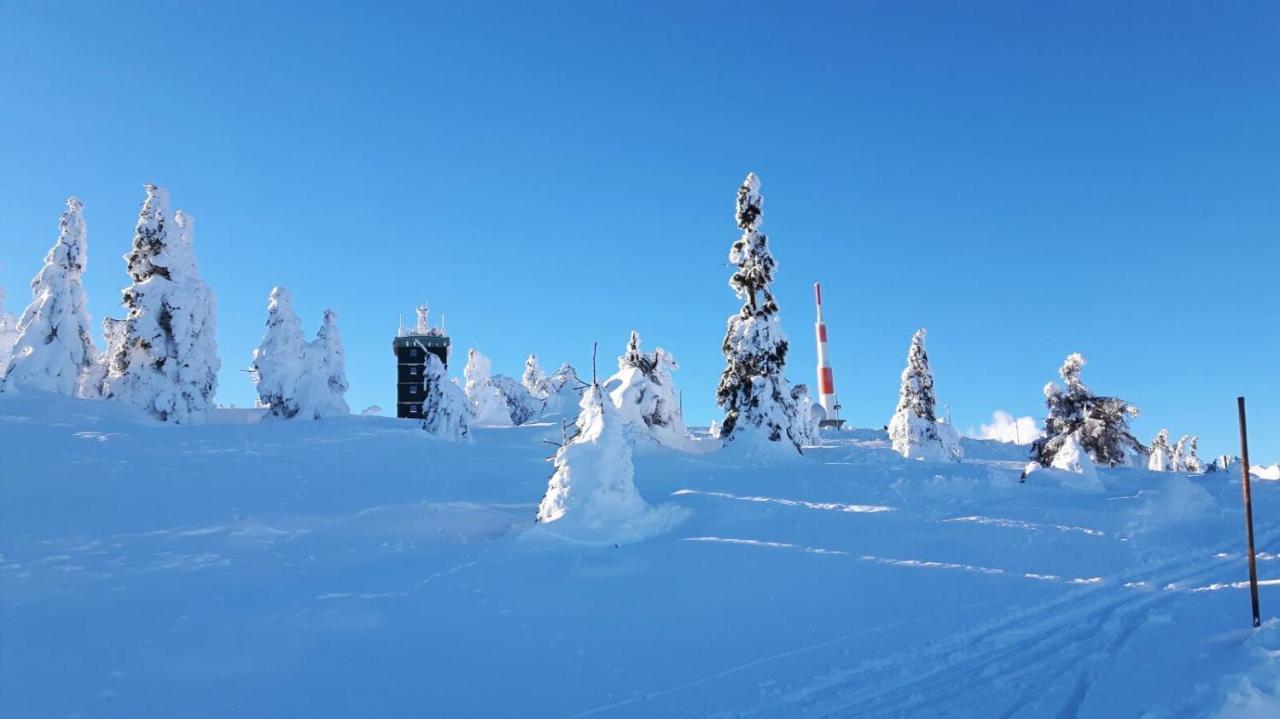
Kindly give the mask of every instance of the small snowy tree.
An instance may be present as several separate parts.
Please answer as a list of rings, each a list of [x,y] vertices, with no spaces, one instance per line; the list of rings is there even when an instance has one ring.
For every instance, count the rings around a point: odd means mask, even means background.
[[[305,342],[300,320],[294,309],[291,291],[283,287],[274,287],[269,296],[266,332],[258,348],[254,350],[251,370],[261,403],[267,406],[271,417],[286,419],[296,416],[300,410],[300,384],[306,371]]]
[[[1048,411],[1045,421],[1045,433],[1031,445],[1032,458],[1043,466],[1053,466],[1055,456],[1069,437],[1073,437],[1095,463],[1113,466],[1129,464],[1132,458],[1146,456],[1147,451],[1128,429],[1128,418],[1138,416],[1140,410],[1122,399],[1096,395],[1082,382],[1081,372],[1086,360],[1080,353],[1073,353],[1067,357],[1059,372],[1066,385],[1064,389],[1051,381],[1044,389]]]
[[[541,415],[546,402],[534,397],[526,387],[520,382],[511,377],[499,374],[491,377],[490,382],[498,391],[506,404],[509,417],[512,423],[516,425],[522,425]]]
[[[580,404],[584,391],[589,386],[580,379],[572,365],[565,361],[558,370],[548,377],[548,388],[550,392],[544,407],[544,414],[576,411]]]
[[[315,340],[306,346],[304,350],[306,371],[301,382],[300,411],[302,415],[315,419],[350,415],[350,409],[345,399],[345,394],[349,388],[345,372],[345,354],[337,321],[337,313],[331,309],[326,309]]]
[[[717,403],[726,412],[720,430],[727,445],[745,434],[755,434],[768,441],[789,443],[798,450],[799,442],[793,435],[796,409],[783,374],[788,344],[779,322],[778,307],[771,291],[775,262],[768,248],[767,236],[758,229],[762,221],[763,198],[760,193],[760,182],[754,173],[749,173],[738,192],[735,220],[743,233],[730,249],[729,260],[736,268],[728,283],[744,303],[740,311],[729,318],[722,347],[726,363],[717,391]]]
[[[181,212],[171,218],[167,190],[149,183],[146,187],[147,196],[141,208],[131,251],[124,257],[132,284],[123,293],[123,304],[128,311],[104,381],[107,396],[128,401],[159,420],[180,423],[201,423],[212,405],[220,362],[217,356],[214,295],[199,275],[194,253],[194,219]]]
[[[507,408],[507,404],[500,391],[493,384],[491,378],[491,360],[472,348],[468,353],[468,360],[464,368],[465,388],[466,395],[475,412],[475,423],[483,425],[507,426],[512,424],[512,419]]]
[[[13,349],[20,334],[18,327],[18,317],[8,312],[5,305],[6,295],[4,288],[0,288],[0,387],[2,387],[4,374],[13,353]]]
[[[940,422],[936,416],[936,400],[932,375],[925,346],[926,330],[922,328],[913,335],[907,358],[907,365],[901,374],[900,396],[896,411],[888,425],[888,431],[895,451],[908,458],[936,461],[959,461],[963,456],[956,431],[948,424]]]
[[[1148,470],[1163,472],[1176,470],[1172,448],[1169,442],[1169,431],[1162,428],[1154,439],[1150,448],[1148,460]]]
[[[534,399],[541,400],[546,400],[552,392],[552,388],[548,379],[541,369],[536,355],[531,353],[527,357],[521,383]]]
[[[423,429],[434,436],[453,441],[470,441],[470,425],[475,416],[471,405],[462,389],[448,379],[444,365],[437,356],[428,352],[424,372]]]
[[[84,387],[84,382],[99,354],[92,340],[91,325],[82,278],[87,262],[87,232],[82,213],[83,205],[76,197],[69,197],[60,219],[59,237],[46,256],[44,266],[31,282],[32,300],[17,323],[11,358],[4,370],[4,387],[54,392],[66,395],[98,396],[96,389]]]
[[[803,446],[815,446],[821,444],[820,422],[825,416],[825,411],[809,396],[807,384],[797,384],[792,387],[791,394],[797,409],[797,421],[793,429],[798,442]]]
[[[1203,466],[1197,455],[1198,436],[1184,435],[1176,444],[1171,456],[1173,470],[1180,472],[1199,473],[1203,472]]]
[[[660,347],[650,354],[641,350],[639,334],[632,330],[626,351],[618,359],[618,372],[605,381],[604,387],[610,401],[624,426],[624,433],[630,442],[646,441],[680,449],[689,449],[691,438],[682,418],[678,393],[671,374],[678,366],[674,358]]]

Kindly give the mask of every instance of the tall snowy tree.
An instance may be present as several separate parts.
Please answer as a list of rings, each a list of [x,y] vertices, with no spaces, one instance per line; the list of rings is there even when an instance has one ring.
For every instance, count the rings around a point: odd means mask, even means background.
[[[434,436],[453,441],[470,441],[470,425],[474,418],[474,412],[462,389],[455,383],[448,379],[443,363],[433,353],[428,353],[424,374],[423,429]]]
[[[1149,452],[1132,434],[1128,426],[1128,419],[1139,415],[1137,408],[1120,398],[1095,395],[1082,381],[1081,373],[1086,360],[1080,353],[1073,353],[1067,357],[1059,372],[1066,386],[1062,387],[1051,381],[1044,389],[1048,411],[1045,421],[1045,433],[1031,445],[1032,459],[1046,467],[1053,466],[1055,456],[1069,437],[1073,438],[1095,463],[1109,466],[1128,465],[1134,458],[1146,456]]]
[[[1153,441],[1149,451],[1148,464],[1148,470],[1162,472],[1175,470],[1173,451],[1169,441],[1169,430],[1161,429]]]
[[[949,424],[939,422],[936,413],[936,401],[933,378],[925,346],[926,330],[922,328],[913,335],[909,349],[906,368],[902,371],[898,406],[887,428],[894,450],[908,458],[936,461],[959,461],[963,455],[957,434]]]
[[[3,378],[12,355],[14,346],[20,333],[18,327],[18,317],[7,311],[5,306],[6,294],[4,288],[0,288],[0,388],[3,388]]]
[[[349,387],[345,371],[345,354],[337,321],[337,313],[331,309],[326,309],[315,340],[304,348],[306,372],[302,383],[304,390],[300,395],[301,413],[310,418],[317,419],[350,415],[350,409],[344,397]]]
[[[214,294],[200,277],[194,254],[194,219],[181,212],[170,217],[168,190],[148,183],[131,250],[125,258],[132,285],[123,292],[123,304],[128,310],[119,344],[110,358],[105,384],[107,395],[133,404],[159,420],[180,423],[198,423],[204,421],[216,391],[220,361],[217,356]]]
[[[267,406],[271,417],[287,419],[298,415],[300,408],[300,384],[306,369],[305,342],[300,320],[295,312],[291,293],[287,288],[274,287],[269,296],[266,332],[258,348],[254,350],[251,370],[261,403]]]
[[[501,393],[494,385],[491,379],[491,360],[472,348],[468,353],[468,360],[464,368],[465,388],[466,395],[475,411],[475,424],[505,426],[512,425],[512,420],[506,402]]]
[[[97,388],[84,386],[84,381],[99,354],[92,340],[91,325],[82,278],[87,262],[87,232],[82,213],[83,205],[76,197],[69,197],[60,220],[59,237],[46,256],[44,266],[31,282],[33,300],[18,320],[11,358],[4,369],[3,384],[6,388],[26,389],[60,393],[65,395],[98,396]]]
[[[1175,446],[1171,457],[1174,471],[1194,473],[1200,473],[1205,470],[1197,454],[1198,436],[1186,435],[1179,439]]]
[[[645,441],[685,450],[692,446],[692,440],[682,418],[678,392],[671,374],[678,366],[673,357],[660,347],[648,354],[641,349],[638,333],[632,330],[626,351],[618,359],[618,372],[605,381],[604,388],[611,403],[624,427],[624,432],[629,442]]]
[[[796,408],[783,374],[788,344],[780,325],[778,307],[771,291],[775,262],[768,248],[767,236],[758,230],[762,222],[763,199],[760,193],[760,182],[754,173],[749,173],[738,192],[735,219],[742,233],[730,249],[729,260],[736,268],[729,281],[730,286],[744,303],[740,311],[729,318],[722,349],[727,361],[717,391],[717,403],[726,413],[721,426],[721,436],[728,444],[747,434],[757,435],[769,441],[789,443],[799,451],[799,444],[792,431],[796,418]]]

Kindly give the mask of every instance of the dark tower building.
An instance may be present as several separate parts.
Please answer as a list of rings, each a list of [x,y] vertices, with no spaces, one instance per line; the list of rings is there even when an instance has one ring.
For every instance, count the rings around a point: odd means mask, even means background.
[[[445,334],[443,326],[431,329],[427,321],[428,308],[424,305],[417,308],[417,325],[412,330],[401,326],[393,343],[393,351],[397,360],[397,418],[421,418],[424,395],[424,376],[427,353],[434,354],[447,368],[450,340]]]

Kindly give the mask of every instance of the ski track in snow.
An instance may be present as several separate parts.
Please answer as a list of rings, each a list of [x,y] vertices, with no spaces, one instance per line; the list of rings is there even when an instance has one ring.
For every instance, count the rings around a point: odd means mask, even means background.
[[[895,511],[894,507],[880,505],[846,504],[831,502],[825,503],[760,496],[744,496],[723,492],[688,489],[680,489],[672,492],[672,496],[696,495],[722,498],[750,502],[779,504],[777,505],[802,507],[810,509],[832,511],[848,513],[878,513]]]
[[[1106,536],[1103,531],[1086,527],[1057,524],[1041,524],[1029,521],[990,517],[978,515],[971,515],[941,520],[945,523],[966,522],[1002,527],[1022,529],[1030,531],[1039,531],[1050,529],[1062,532],[1078,532],[1089,536],[1102,537]]]

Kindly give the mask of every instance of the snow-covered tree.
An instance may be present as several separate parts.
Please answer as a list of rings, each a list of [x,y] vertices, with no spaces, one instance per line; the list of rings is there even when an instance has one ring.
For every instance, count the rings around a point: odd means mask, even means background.
[[[5,304],[6,294],[4,288],[0,288],[0,387],[3,383],[3,377],[12,354],[14,346],[19,336],[18,323],[19,319],[16,315],[7,312]]]
[[[345,399],[345,394],[349,388],[345,372],[345,354],[339,329],[337,325],[337,313],[331,309],[326,309],[315,340],[307,345],[304,350],[306,371],[301,384],[303,391],[299,394],[301,415],[315,419],[350,415],[350,409]]]
[[[908,458],[935,461],[959,461],[963,455],[958,435],[950,424],[938,421],[933,379],[925,346],[926,330],[922,328],[913,335],[907,357],[907,365],[901,374],[900,397],[895,413],[888,425],[888,432],[895,451]]]
[[[546,400],[552,392],[552,387],[547,377],[540,367],[536,354],[531,353],[527,357],[521,383],[536,400]]]
[[[728,283],[744,303],[740,311],[729,318],[722,349],[727,361],[717,391],[717,403],[725,412],[720,434],[727,444],[746,434],[756,435],[768,441],[789,443],[798,450],[800,442],[793,436],[796,408],[783,374],[788,345],[778,317],[778,306],[770,290],[776,264],[769,250],[766,235],[758,230],[762,222],[763,199],[760,193],[760,182],[754,173],[749,173],[738,192],[735,219],[742,233],[730,249],[729,260],[736,268]]]
[[[423,429],[434,436],[453,441],[470,441],[470,426],[474,418],[474,411],[463,390],[447,377],[445,367],[438,357],[428,352],[424,372]]]
[[[1199,473],[1203,471],[1203,466],[1197,455],[1198,436],[1185,435],[1176,443],[1171,456],[1173,470],[1178,472]]]
[[[604,388],[612,405],[624,427],[624,433],[629,442],[646,441],[680,449],[688,449],[692,441],[682,418],[678,392],[671,374],[678,366],[674,358],[660,347],[648,354],[641,349],[639,334],[632,330],[626,351],[618,359],[618,372],[605,381]]]
[[[1169,430],[1161,429],[1157,434],[1150,447],[1148,461],[1148,469],[1152,471],[1176,471],[1172,447],[1169,442]]]
[[[54,392],[66,395],[98,396],[96,389],[84,387],[83,383],[99,353],[92,340],[91,323],[82,278],[87,262],[87,232],[82,212],[84,206],[76,197],[69,197],[60,219],[59,237],[46,256],[44,265],[31,282],[32,300],[18,321],[11,356],[4,369],[3,383],[6,388]]]
[[[1069,437],[1073,437],[1095,463],[1113,466],[1129,464],[1133,459],[1147,455],[1147,449],[1130,433],[1127,419],[1138,416],[1139,410],[1121,398],[1095,395],[1082,381],[1081,372],[1086,360],[1080,353],[1073,353],[1067,357],[1059,372],[1066,386],[1061,388],[1054,382],[1048,383],[1044,389],[1048,411],[1045,421],[1045,435],[1033,442],[1031,449],[1032,458],[1043,466],[1052,466],[1055,456]]]
[[[584,392],[588,385],[580,379],[574,367],[566,361],[560,368],[547,378],[547,385],[550,393],[546,400],[543,414],[576,411],[580,404]]]
[[[269,416],[284,419],[293,418],[299,414],[301,406],[300,396],[302,379],[307,370],[306,345],[299,317],[294,309],[292,294],[286,287],[274,287],[269,295],[266,332],[259,346],[254,350],[251,370],[261,403],[269,408]]]
[[[468,353],[468,360],[464,368],[465,388],[466,395],[475,412],[475,424],[506,426],[512,424],[512,419],[507,408],[507,404],[500,391],[494,386],[491,376],[491,360],[473,348]]]
[[[815,446],[821,444],[820,421],[825,418],[825,412],[819,404],[815,403],[809,395],[807,384],[797,384],[792,387],[791,394],[796,406],[796,423],[793,428],[793,433],[799,443],[803,446]]]
[[[116,348],[110,358],[105,384],[107,396],[121,399],[138,407],[159,420],[180,423],[201,423],[212,405],[220,362],[217,356],[214,295],[199,275],[194,253],[194,218],[180,212],[170,217],[168,190],[148,183],[131,250],[125,258],[132,285],[123,292],[123,305],[129,310]]]
[[[521,425],[541,416],[546,401],[535,398],[521,382],[509,376],[498,374],[491,377],[490,382],[498,391],[506,404],[508,414],[512,423],[516,425]]]

